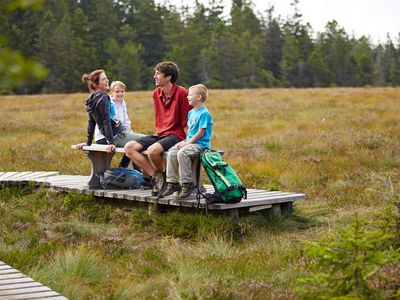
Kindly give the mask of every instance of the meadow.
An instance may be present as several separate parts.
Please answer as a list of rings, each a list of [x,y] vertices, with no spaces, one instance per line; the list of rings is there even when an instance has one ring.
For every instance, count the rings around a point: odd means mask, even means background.
[[[210,90],[210,99],[206,104],[213,116],[214,124],[212,148],[226,150],[225,160],[235,168],[246,186],[253,188],[298,192],[306,194],[306,200],[296,202],[293,216],[285,219],[265,213],[244,216],[236,225],[228,217],[189,212],[149,213],[146,207],[119,201],[109,201],[76,194],[59,194],[43,188],[23,187],[4,187],[0,191],[0,259],[71,299],[289,299],[306,298],[301,279],[314,274],[311,266],[315,260],[306,255],[309,242],[322,243],[337,239],[339,233],[353,226],[355,220],[363,219],[369,231],[379,229],[388,236],[390,247],[399,248],[398,233],[393,225],[400,221],[395,204],[399,197],[400,141],[400,88],[327,88],[323,89],[272,89]],[[86,141],[87,116],[84,104],[87,94],[50,94],[52,95],[0,96],[0,171],[58,171],[62,174],[90,174],[88,159],[81,153],[70,149],[70,145]],[[126,100],[134,131],[153,134],[153,109],[150,91],[127,92]],[[368,281],[385,299],[400,297],[400,261],[375,270],[377,277]]]

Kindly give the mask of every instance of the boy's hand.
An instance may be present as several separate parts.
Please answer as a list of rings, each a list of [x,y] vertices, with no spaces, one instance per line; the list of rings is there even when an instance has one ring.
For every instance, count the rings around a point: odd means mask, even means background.
[[[187,141],[182,141],[180,142],[176,145],[178,149],[180,149],[184,147],[189,144]]]

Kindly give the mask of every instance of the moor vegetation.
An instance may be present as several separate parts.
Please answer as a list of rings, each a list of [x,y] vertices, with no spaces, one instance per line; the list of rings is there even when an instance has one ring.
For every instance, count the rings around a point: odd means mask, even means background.
[[[400,221],[399,216],[400,124],[399,88],[326,88],[322,89],[275,89],[211,90],[208,106],[214,120],[212,147],[226,150],[225,158],[237,171],[245,185],[254,188],[306,193],[306,200],[296,202],[293,216],[284,219],[267,213],[243,216],[238,223],[232,223],[230,218],[218,215],[176,211],[161,213],[127,201],[101,199],[86,195],[59,193],[43,188],[13,186],[0,188],[0,259],[71,299],[398,299],[400,295]],[[87,117],[84,107],[85,94],[55,94],[27,96],[0,96],[0,171],[58,171],[62,174],[90,174],[89,162],[81,152],[71,150],[69,145],[85,141]],[[153,112],[151,92],[132,92],[125,95],[134,130],[145,133],[153,133]]]

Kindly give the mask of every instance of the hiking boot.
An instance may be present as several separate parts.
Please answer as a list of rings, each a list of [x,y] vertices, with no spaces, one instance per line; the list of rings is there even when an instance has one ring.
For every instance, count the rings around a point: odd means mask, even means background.
[[[194,184],[192,183],[183,183],[182,186],[181,190],[178,196],[180,200],[181,199],[184,199],[188,197],[192,192],[195,188]]]
[[[171,195],[177,191],[179,192],[181,189],[180,184],[178,183],[173,183],[167,182],[167,186],[165,192],[164,191],[163,196],[167,196]]]
[[[165,187],[165,177],[164,173],[157,172],[156,171],[152,177],[152,196],[157,196],[161,197],[162,196],[162,192]]]

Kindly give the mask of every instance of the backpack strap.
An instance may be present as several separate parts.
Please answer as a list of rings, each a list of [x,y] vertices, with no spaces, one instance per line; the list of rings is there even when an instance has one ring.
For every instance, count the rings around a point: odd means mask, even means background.
[[[247,199],[247,191],[245,187],[243,186],[241,186],[240,189],[243,195],[243,198],[246,199]]]
[[[197,202],[197,208],[199,208],[201,199],[202,198],[206,199],[206,195],[200,191],[200,179],[201,167],[202,163],[201,158],[202,153],[199,154],[198,162],[196,168],[196,184],[197,192],[196,196]],[[205,212],[208,213],[208,205],[206,200],[205,203]],[[207,150],[209,149],[204,149]]]

